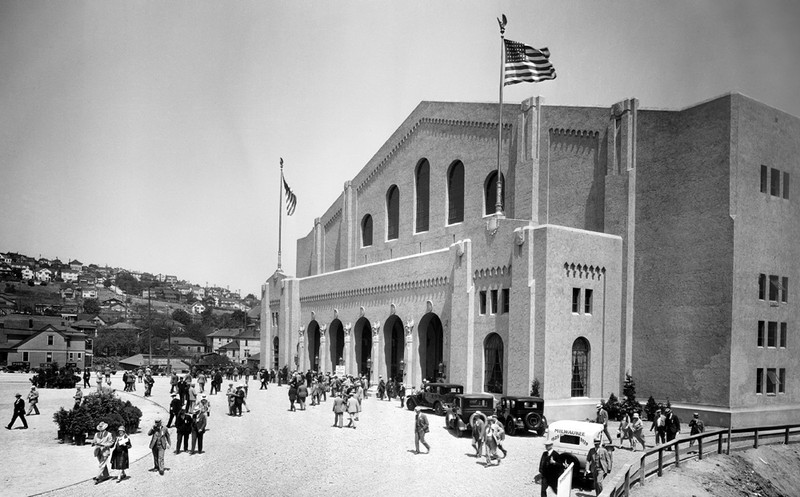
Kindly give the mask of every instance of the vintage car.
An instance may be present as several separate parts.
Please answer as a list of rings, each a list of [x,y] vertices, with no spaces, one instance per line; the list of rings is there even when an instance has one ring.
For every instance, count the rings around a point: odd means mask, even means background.
[[[406,398],[406,405],[409,410],[413,410],[418,406],[432,408],[436,414],[441,416],[445,414],[445,404],[451,404],[455,395],[463,393],[463,386],[458,384],[442,383],[427,383],[420,391],[413,393]]]
[[[525,396],[502,396],[496,408],[496,415],[508,435],[513,435],[529,431],[535,431],[539,436],[543,435],[547,427],[547,420],[543,414],[544,402],[542,398]]]
[[[565,464],[574,463],[573,479],[580,479],[583,475],[587,468],[587,458],[589,450],[594,447],[594,440],[601,437],[604,428],[603,424],[581,421],[559,420],[550,424],[547,430],[546,440],[553,442],[553,449],[560,454],[562,460]],[[609,453],[613,456],[613,451]]]
[[[490,394],[476,393],[474,394],[460,394],[455,396],[452,402],[446,406],[445,423],[446,428],[456,431],[459,436],[466,430],[471,429],[471,423],[472,417],[477,411],[483,414],[484,419],[492,413],[494,409],[494,396]]]

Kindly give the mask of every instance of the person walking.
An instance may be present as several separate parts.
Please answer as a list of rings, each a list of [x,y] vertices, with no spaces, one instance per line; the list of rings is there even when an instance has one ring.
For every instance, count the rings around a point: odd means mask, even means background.
[[[191,446],[190,454],[192,455],[196,454],[195,450],[197,447],[199,455],[203,453],[203,439],[207,424],[206,412],[199,405],[195,407],[192,417]]]
[[[476,452],[476,458],[480,458],[483,454],[485,438],[486,423],[487,419],[485,414],[480,411],[477,411],[471,415],[469,421],[469,426],[471,427],[472,445]]]
[[[333,401],[332,411],[334,412],[335,416],[333,427],[343,428],[343,415],[346,408],[344,400],[342,398],[341,393],[337,393]]]
[[[203,394],[204,392],[205,385],[207,380],[206,376],[202,370],[198,374],[196,379],[200,394]]]
[[[177,440],[175,454],[180,454],[182,446],[184,452],[188,452],[188,448],[189,438],[192,432],[192,417],[185,410],[181,409],[180,413],[176,421]]]
[[[608,422],[609,416],[607,410],[603,406],[601,402],[596,405],[597,412],[596,423],[603,425],[603,434],[605,434],[608,439],[609,443],[613,444],[613,439],[612,439],[608,430]]]
[[[88,368],[84,368],[83,375],[83,387],[86,388],[91,388],[91,383],[90,385],[91,377],[91,372]]]
[[[666,438],[668,443],[676,438],[680,434],[681,430],[680,421],[677,415],[668,407],[666,410]]]
[[[357,399],[355,395],[351,393],[347,401],[347,411],[349,416],[349,420],[348,427],[356,428],[356,422],[358,419],[358,412],[360,411],[360,407]]]
[[[80,384],[76,387],[76,391],[73,397],[74,399],[74,404],[73,409],[76,409],[81,405],[83,394]]]
[[[99,470],[98,476],[94,478],[96,485],[110,478],[108,468],[108,464],[111,453],[111,450],[114,445],[114,439],[112,434],[107,430],[108,426],[106,422],[100,422],[96,427],[97,433],[95,434],[91,445],[94,447],[94,454],[98,462]]]
[[[27,398],[29,406],[27,413],[28,416],[32,415],[32,411],[35,411],[35,416],[40,414],[38,407],[39,392],[37,390],[35,386],[32,386]]]
[[[194,383],[190,383],[187,391],[186,402],[186,407],[185,409],[187,413],[193,411],[193,408],[196,401],[197,396],[197,392]]]
[[[145,391],[145,397],[148,397],[152,395],[152,388],[155,382],[151,374],[146,374],[144,379]]]
[[[17,418],[21,420],[23,424],[23,429],[28,429],[27,422],[25,416],[25,403],[20,393],[16,393],[15,396],[16,399],[14,403],[13,412],[12,418],[10,423],[6,427],[7,430],[11,430]]]
[[[399,398],[400,400],[400,408],[404,408],[405,406],[406,388],[405,383],[401,382],[398,385],[398,390],[397,388]]]
[[[383,400],[385,394],[386,388],[386,384],[382,377],[383,376],[379,376],[379,382],[377,388],[377,397],[381,400]]]
[[[643,427],[644,425],[640,417],[639,413],[634,413],[632,422],[631,426],[632,442],[633,450],[636,451],[636,440],[642,445],[642,449],[645,450],[646,446],[645,443],[645,439],[643,433]]]
[[[693,413],[693,417],[688,424],[690,429],[690,435],[696,435],[704,432],[705,430],[704,422],[699,418],[699,413]],[[694,439],[689,441],[689,446],[691,447],[694,445],[695,441]]]
[[[540,458],[539,468],[541,492],[541,497],[547,497],[547,489],[550,488],[557,494],[558,479],[563,468],[563,463],[561,465],[559,453],[553,450],[553,441],[548,439],[545,443],[545,449]]]
[[[175,392],[178,388],[178,378],[177,374],[174,370],[171,374],[170,381],[170,394],[175,393]]]
[[[611,458],[607,450],[601,446],[602,438],[602,433],[600,436],[594,440],[594,447],[590,449],[587,458],[587,471],[591,473],[594,484],[594,489],[597,496],[599,496],[603,489],[602,483],[604,478],[610,473],[612,465]]]
[[[632,451],[634,448],[634,440],[632,434],[632,423],[629,415],[626,411],[623,415],[619,425],[618,431],[619,445],[621,449],[623,446],[623,442],[627,440]]]
[[[295,411],[295,401],[297,400],[298,388],[296,383],[293,379],[289,384],[288,395],[290,402],[290,407],[289,411]]]
[[[499,466],[500,460],[497,454],[497,450],[501,442],[498,428],[499,424],[497,421],[495,416],[490,416],[487,421],[485,430],[484,441],[486,452],[486,461],[485,466],[490,466],[492,460],[497,459],[497,463]]]
[[[419,445],[421,442],[426,448],[428,454],[430,451],[430,447],[425,438],[425,434],[429,432],[429,423],[426,414],[421,412],[421,407],[417,406],[415,409],[415,424],[414,428],[415,432],[415,454],[420,454]]]
[[[158,471],[163,477],[165,469],[165,465],[164,460],[165,452],[171,445],[169,432],[167,428],[163,427],[161,419],[156,419],[153,427],[148,432],[148,436],[151,436],[151,440],[149,446],[153,454],[154,462],[154,468],[149,471]]]
[[[182,407],[182,403],[175,393],[171,393],[172,401],[171,399],[169,410],[169,417],[168,422],[166,427],[169,428],[172,426],[173,419],[174,419],[178,416],[180,412]]]
[[[655,431],[656,438],[655,445],[666,443],[666,416],[663,409],[660,409],[655,412],[653,423],[651,426],[650,431]]]
[[[112,470],[120,470],[120,474],[117,481],[118,483],[128,478],[125,472],[129,467],[129,456],[128,451],[132,445],[130,439],[125,430],[125,426],[119,426],[116,441],[111,456],[111,466]]]
[[[305,410],[305,402],[308,395],[308,388],[305,382],[301,381],[297,388],[297,396],[300,408],[300,410]]]

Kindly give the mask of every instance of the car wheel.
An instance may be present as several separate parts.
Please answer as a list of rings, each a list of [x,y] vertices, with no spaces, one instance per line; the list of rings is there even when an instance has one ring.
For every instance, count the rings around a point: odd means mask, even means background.
[[[513,419],[508,419],[506,425],[505,430],[507,434],[511,436],[515,435],[516,431],[517,430],[516,425]]]
[[[538,429],[542,421],[542,418],[540,414],[536,412],[531,412],[526,415],[525,420],[526,427],[533,430]]]
[[[444,406],[438,401],[434,403],[434,409],[435,413],[439,416],[443,416],[445,413]]]
[[[412,411],[415,409],[416,405],[416,403],[414,399],[413,398],[409,398],[406,402],[406,406],[408,410]]]

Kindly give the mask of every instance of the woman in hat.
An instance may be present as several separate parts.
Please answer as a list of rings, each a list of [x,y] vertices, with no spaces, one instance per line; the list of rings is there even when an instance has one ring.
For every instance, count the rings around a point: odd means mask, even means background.
[[[118,432],[111,458],[112,470],[120,470],[121,472],[118,478],[118,482],[130,478],[125,474],[125,470],[129,468],[129,461],[128,450],[132,445],[129,437],[126,432],[125,427],[121,425],[118,429]]]
[[[99,467],[99,471],[98,476],[94,478],[96,484],[106,480],[110,478],[107,464],[111,453],[111,449],[114,445],[114,439],[112,434],[107,431],[108,426],[106,422],[101,422],[96,427],[97,431],[92,442],[92,446],[95,447],[94,454],[97,459]]]
[[[635,412],[633,415],[633,419],[630,426],[632,437],[633,450],[636,451],[636,441],[640,442],[644,451],[645,447],[645,441],[643,433],[643,428],[644,424],[640,417],[639,413]]]

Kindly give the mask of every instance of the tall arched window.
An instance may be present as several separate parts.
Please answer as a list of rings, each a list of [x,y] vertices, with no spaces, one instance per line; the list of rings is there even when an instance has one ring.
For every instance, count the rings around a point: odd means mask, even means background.
[[[579,337],[574,342],[572,348],[572,368],[571,391],[571,397],[584,397],[588,396],[589,390],[589,354],[590,350],[588,341],[584,337]]]
[[[484,345],[484,391],[491,393],[503,393],[503,342],[501,337],[496,333],[490,333],[485,340]]]
[[[486,178],[484,186],[484,214],[488,215],[496,213],[497,191],[497,171],[493,170]],[[501,172],[500,176],[501,192],[501,202],[502,210],[505,211],[505,185],[504,176]]]
[[[362,218],[361,227],[361,235],[362,247],[367,247],[372,245],[373,241],[373,224],[371,215],[367,214]]]
[[[387,240],[393,240],[398,238],[399,228],[399,203],[400,195],[398,187],[396,185],[392,185],[388,190],[386,195],[387,225]]]
[[[273,344],[273,368],[277,370],[279,367],[279,339],[278,337],[274,337]]]
[[[422,159],[417,166],[415,173],[416,212],[415,232],[421,232],[428,231],[429,227],[430,184],[429,180],[430,172],[430,166],[427,159]]]
[[[448,171],[447,181],[448,193],[448,224],[463,222],[464,218],[464,167],[462,161],[456,161],[450,167]]]

